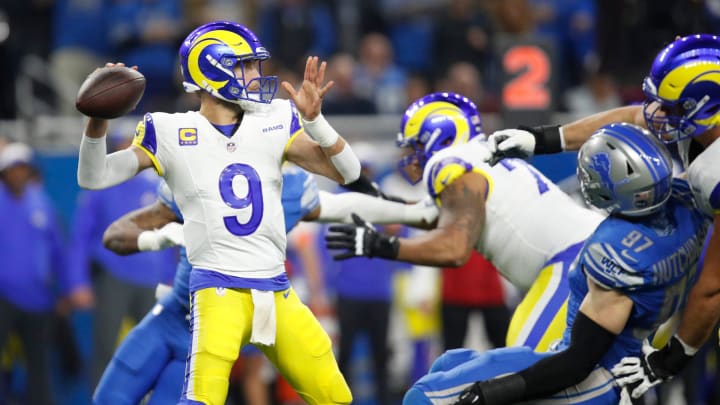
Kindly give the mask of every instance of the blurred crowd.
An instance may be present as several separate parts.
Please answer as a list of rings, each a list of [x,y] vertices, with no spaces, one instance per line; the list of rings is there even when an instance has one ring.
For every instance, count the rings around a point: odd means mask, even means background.
[[[415,97],[436,89],[459,91],[473,98],[482,111],[496,111],[500,108],[498,44],[503,38],[540,38],[553,48],[555,110],[585,113],[640,99],[639,87],[646,68],[659,48],[677,36],[696,32],[717,33],[720,19],[720,6],[717,0],[604,0],[266,0],[262,1],[208,0],[32,0],[3,2],[0,11],[0,118],[25,118],[40,114],[74,114],[74,97],[81,81],[96,67],[110,60],[138,66],[149,81],[141,109],[156,111],[184,110],[194,105],[195,99],[183,95],[176,61],[179,42],[193,27],[214,19],[236,20],[254,29],[273,57],[265,68],[287,81],[297,82],[308,53],[329,60],[329,77],[337,82],[326,103],[327,114],[349,114],[400,113]]]
[[[680,34],[720,31],[720,0],[659,0],[262,0],[11,0],[0,3],[0,119],[30,119],[39,115],[77,115],[73,104],[77,90],[88,73],[110,60],[138,66],[147,79],[147,90],[138,111],[175,111],[195,108],[196,99],[182,92],[176,58],[179,41],[195,26],[214,19],[236,20],[253,28],[273,57],[263,68],[294,84],[300,81],[306,55],[317,55],[328,61],[328,77],[336,82],[323,104],[324,114],[354,115],[400,114],[412,100],[434,90],[456,91],[472,98],[484,113],[500,111],[498,43],[504,38],[543,38],[554,51],[555,110],[586,114],[642,99],[641,80],[658,48]],[[73,212],[63,221],[45,187],[37,158],[29,146],[0,137],[0,253],[4,268],[0,272],[0,404],[89,404],[90,393],[124,333],[154,305],[154,285],[171,282],[177,258],[175,250],[121,257],[103,248],[102,233],[118,216],[155,201],[157,178],[152,172],[107,190],[79,192]],[[518,297],[479,254],[461,269],[434,269],[368,259],[334,262],[322,248],[323,227],[302,226],[290,235],[288,265],[297,289],[306,284],[306,301],[333,335],[341,369],[349,381],[358,404],[395,404],[409,385],[426,372],[431,360],[443,350],[460,347],[490,348],[503,345],[510,312]],[[272,393],[266,403],[294,403],[298,401],[262,362],[260,368],[244,367],[253,362],[241,358],[230,402],[263,405],[257,398],[246,398],[253,376]],[[716,351],[713,346],[688,373],[685,395],[688,403],[715,403]],[[370,147],[364,167],[388,192],[414,200],[418,191],[407,187],[387,162],[377,162]],[[110,134],[111,149],[123,148],[130,139]],[[480,318],[480,333],[467,325]],[[669,394],[661,394],[659,402],[674,403]],[[410,231],[399,227],[386,230],[400,234]]]

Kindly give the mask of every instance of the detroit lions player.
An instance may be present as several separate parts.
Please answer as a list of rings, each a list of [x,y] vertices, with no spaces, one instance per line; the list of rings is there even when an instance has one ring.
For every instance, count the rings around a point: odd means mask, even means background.
[[[507,279],[527,293],[513,316],[508,333],[507,345],[520,345],[545,350],[562,336],[568,292],[567,272],[583,242],[603,219],[600,214],[580,206],[532,166],[519,159],[505,159],[493,166],[484,161],[491,155],[484,142],[471,140],[482,138],[481,120],[475,105],[465,97],[452,93],[434,93],[418,99],[408,108],[402,121],[397,143],[407,153],[400,163],[402,171],[410,182],[416,183],[423,177],[429,194],[441,211],[436,227],[426,234],[413,238],[396,238],[380,234],[358,220],[357,226],[341,225],[331,227],[327,238],[329,249],[346,249],[335,258],[342,259],[357,256],[375,256],[431,266],[446,267],[463,265],[473,248],[490,260]]]
[[[148,404],[161,404],[174,403],[181,395],[185,362],[191,338],[188,321],[190,306],[188,285],[191,267],[182,246],[181,254],[171,292],[160,299],[158,303],[130,333],[117,350],[111,362],[106,369],[93,397],[94,404],[136,405],[148,392],[153,391]],[[379,222],[408,221],[419,224],[434,220],[435,209],[418,205],[412,206],[386,201],[356,193],[344,193],[333,195],[319,190],[312,175],[297,167],[286,165],[283,169],[282,201],[286,231],[290,231],[299,221],[348,222],[353,211]],[[105,232],[104,241],[107,248],[119,254],[131,254],[140,251],[157,250],[176,245],[184,245],[182,230],[182,215],[167,185],[163,181],[159,188],[159,199],[154,204],[132,212],[116,220]]]
[[[720,174],[716,167],[720,154],[720,86],[720,38],[714,35],[697,34],[678,38],[659,52],[643,84],[646,101],[642,106],[621,107],[594,115],[567,125],[529,128],[532,133],[514,130],[498,132],[490,137],[490,144],[499,151],[527,155],[537,152],[548,153],[577,149],[596,128],[609,122],[622,121],[644,126],[667,143],[676,143],[688,180],[699,205],[713,218],[712,230],[706,243],[703,267],[699,281],[693,289],[676,335],[664,349],[651,352],[639,360],[628,359],[627,367],[621,369],[629,382],[642,383],[633,389],[633,397],[638,398],[649,388],[677,373],[690,359],[709,337],[720,318]]]
[[[587,202],[610,213],[586,242],[569,274],[571,289],[568,307],[567,329],[556,353],[537,353],[526,347],[497,349],[482,354],[466,349],[450,351],[437,359],[429,374],[419,380],[406,394],[404,404],[454,404],[498,405],[543,399],[542,403],[561,404],[617,404],[620,399],[620,390],[609,370],[622,356],[639,354],[645,338],[682,306],[696,276],[695,270],[708,224],[707,218],[696,208],[686,181],[672,179],[672,161],[665,147],[647,131],[631,124],[611,124],[598,130],[581,149],[578,158],[578,174],[583,195]]]
[[[133,146],[106,156],[105,135],[108,124],[106,120],[89,118],[80,147],[78,182],[84,188],[104,188],[127,180],[141,169],[152,167],[164,178],[172,191],[184,219],[183,229],[188,259],[193,268],[189,286],[192,297],[192,341],[187,364],[182,404],[223,404],[226,398],[230,371],[241,347],[248,342],[263,346],[266,354],[280,372],[308,403],[343,404],[351,402],[351,393],[336,364],[329,338],[311,312],[303,306],[289,285],[284,266],[286,240],[280,196],[282,161],[288,160],[310,171],[343,183],[355,182],[360,173],[360,164],[349,146],[321,115],[322,98],[333,83],[324,83],[326,63],[313,56],[307,59],[303,84],[297,92],[288,82],[281,83],[293,101],[274,99],[278,77],[262,75],[261,62],[269,58],[269,53],[250,30],[238,23],[219,21],[202,25],[187,36],[179,50],[184,89],[199,94],[200,110],[177,114],[148,113],[138,125]]]

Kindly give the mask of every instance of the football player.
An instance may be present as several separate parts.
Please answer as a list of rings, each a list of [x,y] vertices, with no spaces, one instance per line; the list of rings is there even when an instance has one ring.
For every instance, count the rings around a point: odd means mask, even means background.
[[[685,180],[673,180],[672,161],[667,149],[647,131],[634,125],[622,123],[604,126],[584,144],[578,155],[578,175],[585,200],[596,207],[608,210],[610,214],[587,240],[569,275],[571,290],[569,301],[566,332],[556,352],[539,353],[527,348],[504,348],[482,353],[464,349],[450,351],[438,358],[428,374],[417,382],[405,395],[404,404],[502,405],[542,399],[554,404],[619,404],[622,392],[609,370],[624,356],[641,354],[644,340],[682,306],[696,277],[696,268],[709,222],[704,214],[697,210]]]
[[[123,341],[107,367],[93,397],[94,404],[137,404],[152,390],[149,404],[175,403],[181,395],[186,358],[191,338],[188,321],[190,315],[189,282],[191,267],[183,246],[171,292],[161,297],[157,304]],[[283,170],[282,202],[286,231],[290,231],[300,221],[349,222],[353,211],[377,222],[394,222],[407,221],[420,225],[434,221],[437,212],[433,206],[400,204],[356,193],[331,194],[319,190],[312,175],[297,167],[286,165]],[[104,243],[108,249],[123,255],[144,251],[151,251],[184,244],[182,229],[183,217],[167,185],[163,181],[158,190],[159,199],[153,204],[127,214],[110,225],[104,235]]]
[[[343,184],[355,181],[360,173],[360,163],[351,149],[321,114],[322,99],[333,83],[324,83],[326,63],[313,56],[307,59],[303,83],[297,91],[287,82],[281,83],[293,101],[275,99],[278,77],[262,75],[262,63],[271,56],[249,29],[237,23],[218,21],[199,26],[185,38],[179,50],[184,89],[199,95],[200,110],[174,114],[148,113],[138,125],[133,146],[107,156],[105,142],[108,120],[93,118],[88,119],[80,146],[78,180],[81,187],[93,189],[105,188],[129,179],[142,169],[153,167],[167,182],[184,217],[183,231],[189,261],[192,267],[189,288],[192,295],[192,341],[187,363],[182,404],[223,404],[227,395],[229,373],[241,347],[249,342],[264,346],[271,361],[308,404],[343,404],[351,402],[351,393],[336,364],[329,338],[313,315],[299,300],[290,286],[284,268],[286,239],[281,204],[281,165],[284,159]]]
[[[507,337],[508,346],[528,346],[538,350],[545,350],[562,336],[568,292],[567,273],[583,242],[603,219],[602,215],[579,205],[536,169],[521,159],[504,159],[493,166],[486,162],[490,154],[485,142],[475,140],[483,138],[481,120],[475,105],[464,96],[453,93],[433,93],[417,100],[406,110],[397,142],[406,155],[400,162],[400,170],[412,184],[423,179],[430,197],[439,207],[439,217],[433,230],[415,238],[398,238],[378,233],[357,216],[356,225],[333,225],[327,237],[328,248],[345,250],[334,257],[341,260],[356,256],[379,257],[438,267],[456,267],[466,263],[473,248],[491,261],[502,274],[516,286],[527,293],[512,318]]]
[[[490,136],[489,145],[503,154],[529,155],[533,153],[550,153],[578,149],[595,129],[610,122],[618,121],[634,123],[646,127],[664,142],[676,145],[691,188],[700,207],[714,220],[705,248],[701,275],[691,294],[677,333],[662,350],[649,352],[641,359],[628,359],[628,367],[622,369],[626,379],[622,380],[637,385],[632,391],[633,398],[641,396],[647,389],[678,373],[709,337],[720,317],[720,171],[715,167],[720,157],[720,88],[720,38],[714,35],[696,34],[677,39],[658,53],[643,84],[646,99],[643,105],[618,108],[597,114],[567,125],[560,126],[554,125],[531,128],[525,127],[529,132],[517,130],[501,131]]]

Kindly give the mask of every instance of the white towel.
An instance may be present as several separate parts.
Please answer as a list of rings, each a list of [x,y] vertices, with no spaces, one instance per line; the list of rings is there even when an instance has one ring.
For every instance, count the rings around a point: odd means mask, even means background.
[[[275,306],[274,291],[263,291],[251,289],[251,293],[254,306],[251,337],[250,338],[250,343],[271,346],[275,344],[276,330],[276,319]]]

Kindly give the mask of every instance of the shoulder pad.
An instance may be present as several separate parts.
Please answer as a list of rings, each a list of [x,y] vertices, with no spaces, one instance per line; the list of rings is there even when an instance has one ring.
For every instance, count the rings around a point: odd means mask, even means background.
[[[631,263],[632,258],[623,257],[622,250],[618,250],[611,243],[595,242],[587,241],[591,244],[585,246],[581,253],[580,262],[585,273],[600,285],[606,288],[622,290],[631,290],[639,288],[646,284],[645,280],[642,273],[633,268],[634,263]]]
[[[472,171],[473,167],[470,163],[459,157],[455,156],[448,156],[435,161],[427,172],[426,185],[429,193],[433,199],[437,199],[444,189],[458,178],[469,171]]]
[[[137,124],[133,144],[144,149],[153,155],[157,153],[157,145],[156,130],[152,114],[147,112],[141,121]]]

